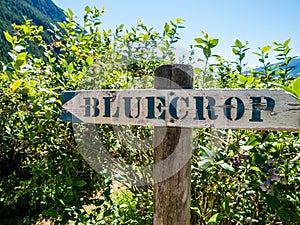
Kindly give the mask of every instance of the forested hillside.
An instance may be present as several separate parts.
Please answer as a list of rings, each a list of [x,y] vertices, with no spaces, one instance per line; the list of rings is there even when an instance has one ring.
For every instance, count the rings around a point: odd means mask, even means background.
[[[13,32],[12,23],[23,24],[24,22],[24,16],[28,19],[32,20],[33,24],[46,28],[50,26],[50,23],[54,23],[58,21],[63,21],[65,18],[63,10],[58,7],[50,0],[0,0],[0,47],[0,58],[6,61],[8,57],[9,43],[5,40],[3,32],[6,31]],[[45,40],[50,40],[50,37],[45,32]]]

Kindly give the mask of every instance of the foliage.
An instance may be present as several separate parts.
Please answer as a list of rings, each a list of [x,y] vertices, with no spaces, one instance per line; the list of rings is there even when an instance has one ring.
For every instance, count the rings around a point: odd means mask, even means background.
[[[172,63],[177,61],[173,46],[179,39],[179,31],[183,26],[183,20],[179,18],[166,23],[161,34],[139,20],[136,26],[126,29],[124,25],[118,25],[115,30],[101,30],[101,19],[104,9],[85,7],[84,25],[78,25],[71,10],[65,11],[66,21],[57,23],[49,30],[52,42],[49,44],[42,35],[44,27],[34,25],[27,19],[24,24],[13,26],[14,35],[8,32],[3,33],[11,48],[8,54],[11,61],[2,64],[3,68],[0,74],[0,149],[0,224],[29,224],[48,219],[58,224],[152,224],[153,206],[153,194],[152,187],[124,187],[125,190],[112,190],[112,182],[109,171],[104,178],[91,169],[81,154],[76,144],[72,124],[61,122],[61,92],[67,90],[100,88],[105,89],[145,88],[152,87],[154,69],[161,64]],[[296,132],[196,129],[194,133],[194,152],[192,174],[192,224],[255,224],[295,223],[300,220],[299,181],[299,154],[300,146]],[[249,44],[236,39],[232,49],[237,61],[231,62],[212,52],[218,44],[219,39],[210,37],[207,32],[202,32],[203,36],[197,38],[190,54],[181,58],[182,62],[188,63],[194,60],[206,62],[204,68],[195,68],[195,87],[215,86],[226,88],[267,88],[279,85],[299,97],[299,78],[294,79],[288,75],[292,68],[288,65],[294,57],[290,57],[289,39],[282,44],[274,42],[273,49],[280,64],[276,67],[268,61],[272,45],[263,46],[256,54],[262,65],[262,70],[247,68],[246,58]],[[97,130],[101,141],[114,157],[123,162],[140,165],[153,163],[153,150],[150,144],[138,145],[124,133],[127,145],[118,141],[119,138],[110,125],[98,125]],[[128,128],[140,139],[151,139],[152,128],[134,126]],[[41,56],[34,55],[27,49],[30,44],[40,47]],[[205,59],[194,58],[196,48],[200,49]]]
[[[296,224],[300,219],[299,183],[300,175],[298,158],[300,146],[297,133],[271,131],[211,130],[195,130],[194,143],[194,155],[192,175],[192,224],[207,224],[211,223],[226,224],[274,224],[283,222],[287,224]],[[289,64],[294,57],[289,56],[290,48],[289,39],[282,44],[274,42],[276,59],[281,61],[277,64],[271,64],[268,60],[271,49],[269,45],[259,48],[259,52],[255,52],[263,66],[260,70],[249,69],[244,62],[248,46],[237,39],[232,47],[233,52],[237,57],[236,62],[228,62],[221,56],[216,55],[210,56],[210,60],[216,60],[209,69],[211,73],[215,73],[217,80],[218,86],[225,88],[268,88],[274,86],[279,86],[290,92],[299,98],[299,79],[288,76],[292,68]],[[196,47],[200,40],[196,40]]]
[[[43,37],[48,43],[52,42],[50,36],[46,29],[49,28],[51,23],[55,23],[59,21],[64,21],[65,17],[62,10],[55,5],[51,0],[17,0],[13,1],[0,1],[0,9],[1,7],[0,16],[0,43],[1,47],[0,52],[0,56],[1,60],[5,62],[9,62],[10,58],[7,54],[12,46],[7,42],[6,42],[4,37],[3,32],[7,32],[12,35],[13,30],[11,25],[15,23],[21,25],[24,21],[24,17],[31,20],[33,24],[39,26],[43,26],[45,29],[43,33]],[[27,50],[30,52],[38,55],[39,51],[38,47],[32,43]]]
[[[117,204],[113,203],[111,197],[111,180],[100,177],[84,160],[77,148],[74,138],[71,124],[61,122],[61,104],[60,95],[62,91],[80,88],[83,82],[86,88],[98,87],[107,88],[149,87],[152,82],[152,74],[156,66],[172,58],[170,42],[175,43],[178,35],[177,30],[180,26],[181,20],[166,23],[171,31],[162,35],[147,27],[141,22],[129,30],[123,31],[124,25],[118,26],[115,31],[100,31],[100,18],[104,10],[93,9],[86,7],[87,14],[84,18],[84,25],[80,26],[76,23],[74,13],[70,10],[65,12],[67,19],[65,23],[59,22],[50,31],[52,35],[52,44],[47,44],[42,35],[44,27],[34,25],[27,19],[24,24],[18,25],[14,24],[14,35],[4,31],[5,40],[12,46],[8,54],[11,58],[10,62],[3,65],[0,82],[1,90],[1,152],[0,156],[1,174],[0,222],[7,224],[30,223],[44,219],[50,219],[59,224],[64,224],[71,221],[84,223],[95,220],[103,212],[106,220],[117,221],[121,213],[116,214],[120,208]],[[38,46],[43,53],[41,57],[31,54],[27,49],[30,43]],[[126,147],[121,146],[120,150],[116,147],[110,149],[118,156],[124,156],[124,160],[128,160]],[[148,46],[157,46],[161,44],[161,51],[170,53],[159,56],[154,52],[148,50]],[[111,132],[111,128],[103,125],[99,130],[99,135],[104,137]],[[140,207],[136,206],[133,210],[140,211],[149,208],[145,201]],[[103,75],[98,80],[93,78],[95,70]],[[136,162],[136,153],[131,155],[130,161]],[[148,213],[138,221],[149,220]],[[133,196],[141,198],[142,194],[138,195],[138,191],[133,192]],[[119,56],[127,58],[127,64],[120,60]],[[115,145],[113,137],[106,145]],[[146,136],[148,131],[140,131]],[[126,209],[122,215],[127,216]]]

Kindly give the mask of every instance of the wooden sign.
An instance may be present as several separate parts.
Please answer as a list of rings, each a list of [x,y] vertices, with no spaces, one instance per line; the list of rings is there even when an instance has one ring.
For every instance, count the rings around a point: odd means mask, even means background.
[[[154,165],[164,165],[153,169],[154,185],[154,208],[153,225],[190,225],[191,169],[192,145],[192,128],[211,127],[229,129],[243,129],[294,130],[300,129],[300,101],[288,94],[282,90],[252,89],[207,89],[193,90],[193,69],[190,65],[174,64],[160,66],[155,70],[154,89],[146,90],[114,90],[76,91],[62,92],[63,113],[62,117],[63,121],[105,124],[142,125],[154,126],[153,140],[154,144]],[[184,163],[177,170],[169,172],[168,168],[178,168],[178,162]],[[168,177],[163,176],[168,173]]]
[[[258,129],[281,130],[298,130],[300,127],[300,102],[295,98],[282,90],[256,89],[202,89],[198,90],[190,89],[151,89],[147,90],[107,90],[85,91],[77,91],[63,92],[62,96],[63,106],[63,121],[105,124],[140,125],[161,126],[197,128],[210,127],[228,129]]]

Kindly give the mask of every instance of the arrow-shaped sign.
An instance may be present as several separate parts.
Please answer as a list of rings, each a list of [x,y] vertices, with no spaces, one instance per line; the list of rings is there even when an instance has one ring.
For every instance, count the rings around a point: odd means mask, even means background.
[[[257,89],[203,89],[199,90],[187,89],[170,89],[166,90],[156,89],[150,89],[148,90],[106,90],[84,91],[71,91],[62,93],[63,111],[63,121],[91,123],[106,124],[137,125],[163,126],[184,127],[211,127],[229,129],[259,129],[282,130],[296,130],[300,129],[300,101],[281,90]]]

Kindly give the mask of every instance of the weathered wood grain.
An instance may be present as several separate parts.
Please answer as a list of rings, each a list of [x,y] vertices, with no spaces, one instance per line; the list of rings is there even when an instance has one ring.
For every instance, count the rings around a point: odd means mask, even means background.
[[[202,89],[198,90],[188,89],[175,89],[173,86],[170,90],[164,89],[134,90],[108,90],[64,92],[62,97],[63,99],[63,121],[94,123],[105,124],[122,124],[159,126],[182,127],[197,128],[210,127],[226,129],[247,129],[258,130],[262,129],[275,130],[298,130],[300,127],[300,101],[282,90],[256,89]],[[160,79],[160,86],[163,80]],[[165,81],[170,84],[169,80]]]
[[[165,166],[159,167],[160,166],[154,167],[154,220],[153,225],[186,225],[190,224],[190,196],[191,174],[192,136],[192,128],[168,127],[154,127],[154,159],[155,165],[163,164]],[[155,72],[155,87],[159,89],[164,88],[169,88],[173,89],[180,88],[193,88],[193,70],[191,66],[185,65],[166,65],[157,68]]]

